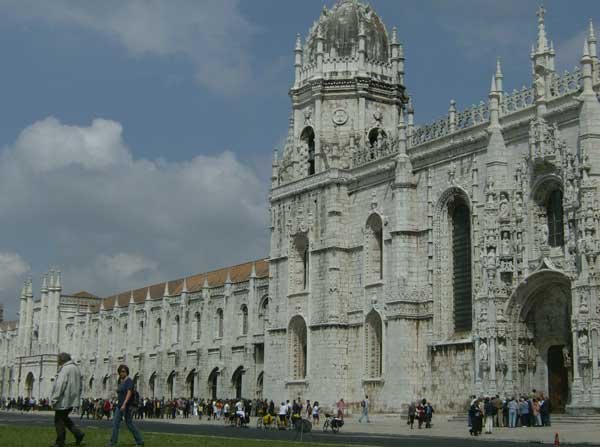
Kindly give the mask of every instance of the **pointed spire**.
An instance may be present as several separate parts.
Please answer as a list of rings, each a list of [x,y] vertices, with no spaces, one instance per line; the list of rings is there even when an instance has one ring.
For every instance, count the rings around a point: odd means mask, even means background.
[[[299,34],[298,32],[296,36],[295,51],[302,51],[302,45],[300,32]]]
[[[590,56],[589,48],[589,44],[587,39],[585,39],[584,42],[583,50],[583,54],[582,54],[584,58],[589,58]]]
[[[132,305],[135,303],[134,300],[134,294],[133,290],[131,290],[130,295],[129,304]]]
[[[48,276],[47,274],[43,274],[42,276],[41,293],[46,293],[48,290]]]
[[[27,291],[27,280],[25,280],[22,287],[20,295],[20,299],[22,300],[26,299]]]
[[[503,78],[503,75],[501,65],[501,61],[500,57],[498,57],[496,63],[496,75],[495,73],[496,79],[501,78]]]
[[[397,45],[398,43],[397,31],[397,27],[395,25],[392,29],[392,35],[391,44],[393,45]]]
[[[207,289],[209,288],[209,284],[206,276],[205,276],[203,284],[203,289]]]
[[[403,110],[401,108],[398,124],[398,129],[399,155],[406,155],[406,144],[407,140],[406,129],[405,119]]]
[[[227,276],[225,282],[225,284],[231,284],[232,282],[229,268],[227,271]]]
[[[151,299],[150,287],[148,287],[147,290],[146,297],[146,301],[150,301]]]
[[[256,264],[254,260],[252,263],[252,267],[251,271],[250,278],[255,278],[257,277],[256,270]]]
[[[490,90],[490,96],[493,94],[497,93],[496,79],[495,74],[493,77],[492,75]]]
[[[183,280],[182,291],[182,293],[188,293],[187,283],[187,279],[185,277]]]
[[[30,277],[27,282],[27,286],[26,295],[28,299],[33,298],[33,287],[32,280]]]
[[[165,283],[164,294],[165,298],[166,297],[170,296],[169,289],[169,283],[167,280]]]
[[[589,42],[596,42],[596,40],[593,23],[592,19],[590,18],[589,22],[588,41]]]
[[[537,46],[537,52],[542,53],[548,48],[548,42],[545,29],[544,18],[546,11],[544,7],[540,6],[537,11],[538,21]]]
[[[54,273],[55,273],[53,269],[52,268],[49,272],[49,291],[54,291],[55,289],[55,278]]]

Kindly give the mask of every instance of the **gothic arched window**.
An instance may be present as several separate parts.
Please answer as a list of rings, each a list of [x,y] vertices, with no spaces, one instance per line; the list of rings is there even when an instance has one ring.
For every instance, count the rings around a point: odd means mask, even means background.
[[[241,335],[246,335],[248,331],[248,309],[246,305],[242,305],[241,310]]]
[[[367,221],[367,237],[366,244],[367,251],[366,255],[367,259],[367,277],[369,282],[383,280],[383,239],[382,220],[380,216],[376,214],[371,215]]]
[[[155,337],[156,343],[157,345],[161,345],[162,341],[162,323],[160,318],[159,317],[156,321],[156,328],[155,326],[156,334],[156,339]]]
[[[562,201],[563,195],[559,189],[556,189],[551,192],[546,203],[546,212],[548,228],[548,244],[553,247],[559,247],[564,245],[563,207]]]
[[[180,319],[179,315],[176,315],[173,322],[172,333],[172,343],[174,344],[179,343],[180,337]]]
[[[259,321],[259,331],[260,333],[264,333],[266,325],[267,320],[268,322],[269,315],[268,317],[269,302],[268,297],[265,297],[261,303],[259,311],[258,319]]]
[[[299,316],[294,316],[290,322],[288,333],[288,346],[290,379],[301,380],[306,377],[307,369],[307,329],[306,324],[303,318]]]
[[[193,332],[195,342],[200,340],[200,335],[201,323],[200,325],[201,319],[201,314],[197,311],[194,316],[193,325]]]
[[[454,326],[455,332],[472,330],[472,297],[471,274],[471,240],[470,211],[467,205],[460,198],[456,198],[449,210],[451,216],[452,228],[452,279],[454,304],[453,308]]]
[[[144,344],[144,321],[140,321],[139,326],[139,345],[141,348]]]
[[[306,151],[307,160],[308,168],[307,174],[311,175],[315,174],[315,137],[314,130],[310,127],[306,127],[303,131],[301,135],[300,139]]]
[[[366,359],[365,370],[367,378],[377,378],[381,377],[383,369],[382,335],[382,321],[380,316],[376,311],[371,311],[368,315],[365,321],[365,351]]]
[[[293,277],[292,284],[293,292],[301,292],[309,288],[310,262],[309,243],[306,235],[299,235],[294,238],[293,243],[291,266]]]
[[[222,338],[224,333],[224,319],[223,310],[219,308],[217,311],[216,318],[216,322],[217,336],[218,338]]]

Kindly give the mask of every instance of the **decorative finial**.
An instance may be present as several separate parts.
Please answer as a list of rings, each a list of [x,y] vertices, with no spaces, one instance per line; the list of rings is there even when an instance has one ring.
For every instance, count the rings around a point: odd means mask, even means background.
[[[394,26],[392,29],[392,38],[391,43],[393,44],[397,44],[398,42],[397,31],[397,27]]]
[[[165,283],[164,294],[164,296],[168,297],[169,295],[170,297],[169,287],[169,283],[167,280]]]
[[[493,76],[492,77],[490,89],[490,95],[494,94],[497,92],[496,79],[495,75]]]
[[[589,44],[587,39],[584,39],[583,53],[583,57],[585,58],[589,58],[590,57]]]
[[[300,33],[297,33],[296,38],[295,50],[298,51],[302,51],[302,46],[301,37]]]
[[[187,293],[188,291],[187,285],[187,281],[185,277],[183,280],[182,293]]]
[[[147,288],[146,299],[147,301],[151,300],[151,298],[150,287]]]
[[[450,103],[449,112],[455,112],[456,110],[456,101],[453,99],[451,99]]]
[[[589,23],[588,42],[596,42],[596,38],[595,36],[593,22],[591,18],[590,17]]]
[[[203,287],[204,289],[208,289],[209,287],[209,285],[207,277],[204,278]]]
[[[61,289],[62,291],[61,280],[61,274],[60,270],[57,270],[55,273],[55,288],[60,291]]]
[[[134,304],[134,294],[132,289],[130,293],[130,298],[129,302],[130,306],[132,304]]]
[[[361,37],[366,37],[365,24],[363,18],[359,19],[359,32],[358,36]]]
[[[500,78],[503,77],[501,66],[501,61],[500,57],[497,58],[496,69],[496,78]]]
[[[546,36],[545,28],[544,23],[544,17],[547,10],[541,5],[540,5],[537,12],[538,20],[538,26],[537,47],[537,51],[542,52],[548,48],[548,44]]]

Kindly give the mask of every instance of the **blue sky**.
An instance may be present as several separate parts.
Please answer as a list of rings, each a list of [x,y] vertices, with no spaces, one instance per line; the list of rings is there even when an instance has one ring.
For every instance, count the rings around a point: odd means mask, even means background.
[[[15,318],[20,282],[32,274],[37,295],[39,276],[51,266],[61,268],[66,293],[83,289],[102,295],[268,255],[267,200],[271,153],[286,133],[290,104],[287,92],[293,77],[293,48],[296,31],[304,36],[324,5],[323,1],[251,0],[144,1],[0,0],[0,192],[0,300],[6,305],[8,318]],[[446,114],[450,99],[456,99],[459,110],[486,98],[497,56],[502,60],[505,90],[531,83],[529,53],[535,38],[537,1],[522,0],[418,0],[413,1],[371,0],[371,4],[389,29],[396,25],[406,54],[406,85],[415,102],[417,124],[429,122]],[[600,24],[600,3],[594,0],[562,1],[545,1],[547,34],[555,43],[558,69],[572,68],[578,62],[589,18]]]

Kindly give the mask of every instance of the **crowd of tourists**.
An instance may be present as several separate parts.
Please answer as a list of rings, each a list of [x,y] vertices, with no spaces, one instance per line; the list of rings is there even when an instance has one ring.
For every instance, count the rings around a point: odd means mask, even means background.
[[[523,395],[519,397],[502,398],[498,395],[479,398],[472,396],[468,412],[468,419],[469,433],[474,436],[480,435],[482,433],[491,434],[494,428],[505,427],[509,428],[524,427],[539,427],[551,425],[551,401],[542,393],[534,391],[528,396]]]

